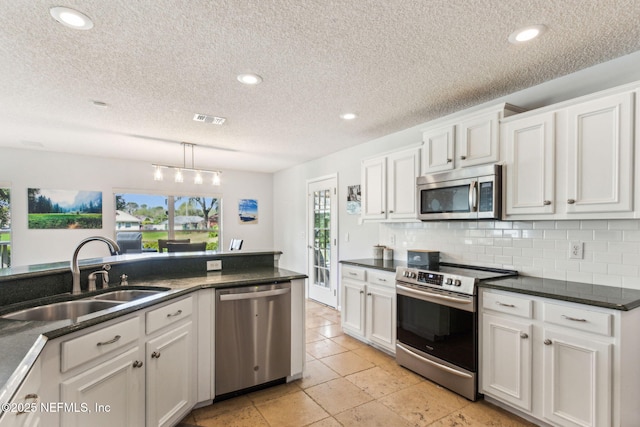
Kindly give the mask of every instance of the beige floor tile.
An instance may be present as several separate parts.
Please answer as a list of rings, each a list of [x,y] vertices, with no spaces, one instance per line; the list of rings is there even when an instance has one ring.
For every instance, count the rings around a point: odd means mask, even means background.
[[[307,352],[317,359],[345,352],[348,350],[343,347],[328,339],[324,339],[324,340],[307,343],[306,347]]]
[[[305,359],[306,362],[310,362],[311,361],[316,360],[313,356],[308,353],[304,353],[306,354]]]
[[[321,420],[309,425],[309,427],[341,427],[341,425],[336,419],[332,417],[329,417],[322,420]]]
[[[265,389],[248,394],[247,397],[252,401],[254,405],[261,404],[268,401],[279,398],[286,395],[300,391],[300,388],[298,384],[299,381],[295,381],[289,383],[267,388]]]
[[[334,310],[329,311],[331,312],[321,312],[320,316],[332,322],[332,323],[339,324],[341,323],[341,320],[340,313]]]
[[[323,340],[327,338],[327,337],[321,334],[318,330],[314,329],[307,329],[306,332],[305,337],[305,341],[307,344],[313,342]]]
[[[343,334],[342,328],[340,324],[331,324],[323,326],[316,328],[309,329],[306,331],[315,331],[328,338],[331,338],[339,336]]]
[[[474,427],[478,426],[511,427],[532,427],[536,425],[500,409],[484,401],[478,401],[450,414],[446,417],[438,421],[434,426],[448,426],[453,425],[458,426],[470,426]]]
[[[354,353],[352,350],[351,352],[342,353],[323,358],[321,361],[342,376],[345,376],[357,372],[371,368],[375,365]]]
[[[346,379],[355,385],[360,389],[377,399],[413,385],[413,383],[405,377],[394,376],[377,366],[376,367],[362,371],[346,376]]]
[[[267,402],[255,405],[256,407],[271,426],[285,427],[290,426],[303,426],[327,418],[328,414],[304,392],[299,391]]]
[[[192,414],[190,414],[187,416],[178,423],[177,427],[189,427],[196,426],[196,421]]]
[[[353,350],[354,353],[376,365],[384,364],[392,362],[396,362],[395,361],[394,357],[387,354],[370,346],[366,346]]]
[[[334,323],[327,319],[321,316],[317,315],[313,315],[306,318],[305,324],[307,329],[318,328],[318,327],[327,326],[334,324]]]
[[[199,408],[192,411],[192,414],[195,418],[196,422],[221,415],[222,414],[238,410],[245,407],[250,406],[254,403],[246,396],[240,396],[234,398],[214,403],[210,405]]]
[[[198,426],[205,427],[218,427],[222,426],[227,427],[269,427],[269,425],[259,411],[253,406],[248,406],[235,411],[226,413],[213,418],[209,418],[198,422]]]
[[[471,402],[447,390],[428,382],[424,381],[377,400],[399,415],[416,426],[426,426],[470,404]]]
[[[372,401],[363,405],[344,411],[334,417],[345,427],[357,426],[368,427],[395,427],[412,426],[407,421],[383,405],[376,401]]]
[[[319,404],[324,410],[333,415],[355,407],[367,402],[373,400],[373,397],[360,389],[350,382],[343,378],[338,378],[309,388],[304,391]]]
[[[343,333],[343,334],[331,338],[332,341],[344,347],[349,350],[353,350],[359,348],[367,346],[366,344],[358,340]]]
[[[337,378],[341,376],[319,360],[314,360],[307,363],[303,374],[303,378],[299,381],[299,386],[303,389],[305,389]]]

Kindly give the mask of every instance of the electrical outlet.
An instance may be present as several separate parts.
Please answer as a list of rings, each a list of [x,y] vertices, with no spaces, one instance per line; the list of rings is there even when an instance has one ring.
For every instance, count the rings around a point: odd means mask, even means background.
[[[222,261],[220,260],[210,260],[212,261],[207,261],[207,271],[217,271],[222,270]]]
[[[583,259],[583,252],[584,242],[580,241],[571,241],[570,244],[570,251],[569,258],[572,259]]]
[[[396,238],[395,234],[392,234],[390,237],[389,241],[390,245],[394,246],[396,242]]]

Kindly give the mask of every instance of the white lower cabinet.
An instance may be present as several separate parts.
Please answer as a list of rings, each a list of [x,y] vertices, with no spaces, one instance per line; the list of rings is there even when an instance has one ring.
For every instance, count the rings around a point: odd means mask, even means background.
[[[194,352],[193,341],[193,323],[190,321],[185,324],[148,341],[146,345],[146,353],[147,367],[146,372],[147,408],[147,426],[168,426],[177,423],[192,407],[194,403],[194,369],[193,356]]]
[[[41,364],[38,359],[31,368],[26,378],[9,404],[8,410],[4,409],[0,413],[0,427],[32,427],[45,426],[41,416],[40,405],[44,401],[41,391]]]
[[[374,345],[391,353],[395,353],[396,329],[396,310],[395,277],[394,273],[387,272],[350,266],[342,266],[341,286],[342,292],[342,311],[341,316],[343,329],[350,335],[368,343]]]
[[[526,415],[555,426],[579,427],[622,427],[640,425],[640,409],[632,396],[640,395],[640,369],[636,366],[640,352],[636,330],[640,315],[640,310],[620,311],[482,288],[480,309],[481,331],[481,385],[482,393]]]
[[[71,377],[60,384],[60,401],[72,406],[60,409],[60,425],[67,427],[95,426],[101,427],[144,425],[144,359],[140,347],[135,347],[118,354],[114,355],[104,362],[96,366]]]

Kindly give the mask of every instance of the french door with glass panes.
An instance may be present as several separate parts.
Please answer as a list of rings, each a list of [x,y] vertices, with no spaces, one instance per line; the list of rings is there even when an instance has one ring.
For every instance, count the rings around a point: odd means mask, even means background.
[[[308,267],[309,285],[308,296],[312,299],[337,309],[338,301],[337,272],[337,176],[330,176],[307,182],[308,195]]]

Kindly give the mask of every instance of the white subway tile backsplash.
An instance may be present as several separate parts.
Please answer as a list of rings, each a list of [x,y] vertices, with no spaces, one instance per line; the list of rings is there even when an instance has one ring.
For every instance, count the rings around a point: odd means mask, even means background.
[[[405,259],[407,249],[428,249],[441,251],[441,261],[492,267],[516,269],[523,275],[623,287],[631,289],[640,289],[640,220],[571,220],[567,221],[486,221],[468,222],[464,221],[380,224],[379,240],[390,246],[391,237],[395,236],[395,254],[397,259]],[[576,240],[584,242],[584,258],[580,260],[569,259],[569,243]]]

